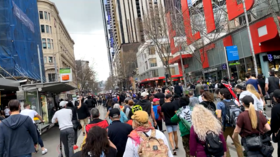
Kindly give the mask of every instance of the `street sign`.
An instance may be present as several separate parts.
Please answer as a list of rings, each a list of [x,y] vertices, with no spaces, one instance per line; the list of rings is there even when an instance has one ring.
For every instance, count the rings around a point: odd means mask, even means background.
[[[234,61],[239,60],[239,57],[238,50],[237,46],[228,46],[226,47],[227,57],[228,61],[231,62],[229,61]]]
[[[70,68],[60,68],[59,72],[60,76],[60,81],[63,82],[68,82],[72,81],[72,69]]]

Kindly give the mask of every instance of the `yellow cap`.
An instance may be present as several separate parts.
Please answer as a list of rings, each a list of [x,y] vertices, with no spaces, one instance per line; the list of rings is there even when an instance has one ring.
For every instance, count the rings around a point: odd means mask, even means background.
[[[141,110],[134,112],[133,116],[131,117],[134,121],[135,120],[140,123],[144,124],[148,122],[148,113],[146,111],[142,111]]]

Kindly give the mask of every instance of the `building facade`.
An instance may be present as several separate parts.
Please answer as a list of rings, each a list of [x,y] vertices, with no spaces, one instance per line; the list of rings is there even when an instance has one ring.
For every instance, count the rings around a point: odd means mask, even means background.
[[[42,71],[43,74],[42,79],[45,80],[44,68],[42,55],[40,31],[38,14],[37,1],[33,0],[27,1],[23,4],[21,0],[0,0],[0,37],[0,77],[15,79],[29,79],[35,81],[39,81],[41,80],[39,67],[41,66]],[[41,65],[39,63],[39,54],[41,58]],[[39,53],[37,47],[37,46],[39,46]]]
[[[48,0],[38,0],[38,11],[40,23],[41,39],[42,40],[43,58],[45,68],[46,82],[57,82],[60,80],[59,71],[60,68],[71,68],[73,75],[73,81],[69,83],[76,88],[77,81],[75,76],[76,70],[75,65],[74,46],[74,42],[66,28],[60,16],[59,17],[59,12],[55,4]]]

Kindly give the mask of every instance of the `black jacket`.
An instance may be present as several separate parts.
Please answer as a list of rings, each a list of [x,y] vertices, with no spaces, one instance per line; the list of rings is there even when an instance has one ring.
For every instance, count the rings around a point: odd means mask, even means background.
[[[121,122],[122,121],[116,120],[118,121],[113,121],[110,126],[109,124],[108,130],[108,134],[109,138],[113,144],[117,147],[118,153],[117,152],[117,157],[122,157],[124,153],[128,136],[133,129],[132,130],[132,126],[129,125]]]
[[[135,104],[139,104],[142,108],[142,110],[147,112],[150,117],[151,113],[151,106],[152,108],[151,103],[149,100],[145,99],[142,99],[138,101],[139,102]]]
[[[182,87],[178,85],[176,85],[174,89],[174,93],[178,95],[178,96],[182,96],[183,90],[182,92]]]
[[[165,95],[163,93],[158,93],[154,94],[154,97],[160,99],[160,105],[161,107],[164,103],[164,101]]]
[[[3,120],[0,124],[0,157],[11,157],[24,155],[33,153],[35,150],[34,145],[37,144],[38,140],[36,129],[34,124],[30,117],[18,114],[17,115],[13,115]]]

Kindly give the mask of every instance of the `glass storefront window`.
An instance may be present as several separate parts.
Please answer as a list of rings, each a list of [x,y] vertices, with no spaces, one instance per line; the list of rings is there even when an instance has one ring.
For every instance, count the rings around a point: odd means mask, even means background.
[[[48,116],[49,118],[48,109],[47,99],[45,95],[41,95],[40,97],[41,97],[42,111],[42,117],[45,122],[45,123],[49,123],[49,119]]]
[[[30,104],[31,108],[32,109],[39,113],[40,113],[39,111],[39,107],[37,99],[37,92],[35,91],[33,92],[26,92],[25,97],[25,103],[26,103]]]

